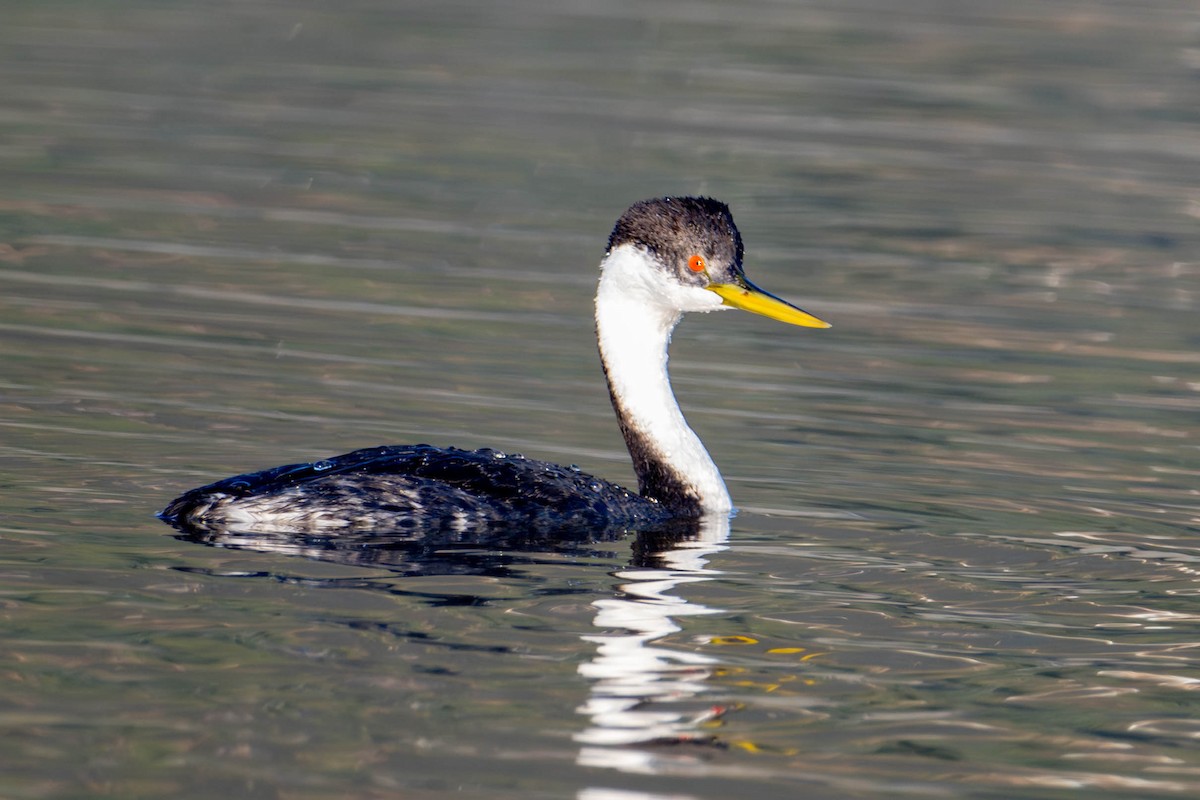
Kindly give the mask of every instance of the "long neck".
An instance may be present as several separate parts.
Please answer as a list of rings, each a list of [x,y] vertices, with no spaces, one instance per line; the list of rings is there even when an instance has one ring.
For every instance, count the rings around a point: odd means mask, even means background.
[[[639,256],[628,248],[617,248],[605,260],[596,300],[597,336],[612,403],[633,462],[641,495],[657,500],[675,512],[692,516],[705,512],[729,512],[732,508],[731,499],[718,469],[701,442],[684,419],[671,389],[667,367],[667,350],[672,331],[681,315],[657,302],[650,287],[639,285],[632,273],[646,268],[635,261]]]

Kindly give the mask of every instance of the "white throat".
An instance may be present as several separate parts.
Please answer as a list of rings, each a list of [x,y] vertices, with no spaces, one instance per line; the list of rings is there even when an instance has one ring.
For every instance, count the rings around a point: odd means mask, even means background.
[[[691,506],[696,511],[729,513],[733,504],[719,471],[700,440],[686,422],[672,392],[667,367],[669,338],[683,311],[711,311],[723,308],[721,298],[706,289],[681,285],[667,276],[646,250],[626,243],[613,249],[604,260],[596,300],[596,322],[599,347],[615,409],[638,475],[640,492],[678,510]]]

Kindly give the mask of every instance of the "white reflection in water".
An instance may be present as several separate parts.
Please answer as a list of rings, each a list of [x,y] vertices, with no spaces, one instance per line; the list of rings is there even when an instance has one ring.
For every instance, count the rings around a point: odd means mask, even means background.
[[[578,800],[693,800],[694,795],[675,794],[667,795],[634,790],[603,788],[587,788],[580,791],[577,796]]]
[[[722,609],[692,603],[673,593],[679,586],[711,579],[721,572],[707,567],[708,556],[725,549],[729,533],[728,517],[703,519],[697,536],[656,555],[660,568],[626,570],[613,574],[621,580],[614,597],[596,599],[594,625],[604,632],[580,637],[596,646],[595,658],[579,667],[579,673],[591,681],[590,697],[577,711],[590,719],[590,725],[574,737],[583,744],[578,759],[580,765],[611,768],[631,772],[654,772],[655,755],[629,746],[660,741],[680,742],[695,739],[697,727],[721,712],[713,707],[697,711],[685,702],[703,693],[716,661],[708,656],[656,646],[656,642],[680,630],[679,617],[721,613]]]

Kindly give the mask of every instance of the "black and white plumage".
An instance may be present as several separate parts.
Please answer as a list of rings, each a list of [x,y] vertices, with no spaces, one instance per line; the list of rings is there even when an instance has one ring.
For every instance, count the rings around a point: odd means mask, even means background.
[[[707,514],[728,514],[733,506],[720,472],[680,411],[670,386],[667,365],[669,337],[684,312],[740,308],[795,325],[828,328],[828,324],[754,286],[743,276],[743,242],[726,205],[710,198],[670,197],[634,203],[617,221],[602,261],[595,316],[598,344],[612,402],[638,478],[639,494],[570,468],[491,450],[468,451],[424,445],[383,447],[361,450],[318,462],[284,466],[230,478],[184,493],[159,513],[163,519],[184,529],[229,529],[329,533],[345,530],[464,530],[511,525],[547,530],[558,528],[640,528]]]
[[[322,533],[344,529],[383,528],[392,534],[408,530],[467,530],[516,523],[536,529],[557,527],[590,528],[613,526],[628,528],[657,524],[673,516],[664,506],[579,470],[489,449],[471,451],[422,444],[368,448],[316,462],[288,465],[230,478],[188,492],[173,501],[160,515],[169,521],[180,521],[191,525]]]

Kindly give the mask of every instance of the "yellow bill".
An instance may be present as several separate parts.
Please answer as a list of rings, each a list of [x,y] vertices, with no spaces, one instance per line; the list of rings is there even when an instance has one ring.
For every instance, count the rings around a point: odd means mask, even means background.
[[[720,296],[725,305],[765,316],[785,323],[812,328],[831,328],[830,324],[775,296],[758,288],[743,277],[739,277],[735,283],[710,284],[706,288]]]

